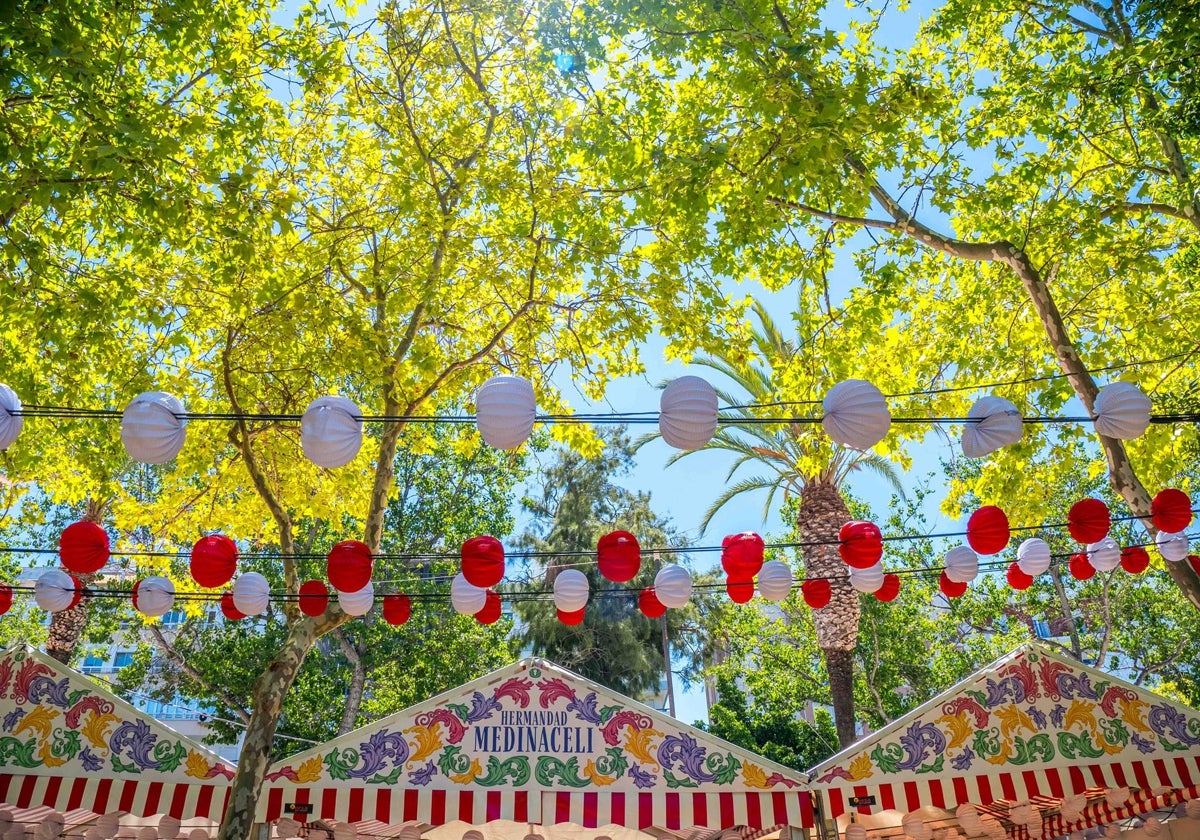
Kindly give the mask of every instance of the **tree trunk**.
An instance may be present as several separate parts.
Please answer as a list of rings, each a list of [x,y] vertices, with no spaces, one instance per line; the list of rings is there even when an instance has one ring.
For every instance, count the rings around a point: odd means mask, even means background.
[[[46,646],[47,654],[56,660],[67,665],[77,647],[87,620],[89,596],[84,595],[76,605],[70,609],[53,614],[49,625]],[[83,520],[100,524],[106,504],[93,498],[89,498],[86,504]],[[97,574],[75,575],[85,590],[97,578]]]
[[[831,599],[827,606],[814,612],[817,641],[824,657],[829,678],[835,724],[841,746],[846,747],[856,740],[853,688],[853,655],[857,642],[860,608],[858,593],[850,586],[848,572],[836,546],[841,526],[851,518],[839,487],[815,477],[805,484],[801,495],[797,526],[803,546],[802,553],[806,577],[827,579],[831,587]]]
[[[338,736],[346,734],[354,729],[358,714],[365,691],[366,669],[362,659],[362,653],[354,641],[348,637],[340,627],[333,634],[351,667],[351,677],[347,687],[347,693],[341,721],[338,730]]]
[[[246,732],[232,785],[229,804],[219,829],[218,840],[250,840],[258,799],[265,776],[271,762],[274,738],[285,698],[307,654],[320,634],[317,619],[307,618],[292,623],[287,639],[279,652],[256,682],[251,701],[252,712]]]

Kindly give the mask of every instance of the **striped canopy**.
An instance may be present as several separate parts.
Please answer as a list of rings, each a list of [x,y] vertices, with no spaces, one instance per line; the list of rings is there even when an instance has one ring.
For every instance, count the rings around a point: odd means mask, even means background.
[[[292,813],[314,820],[436,826],[455,821],[479,825],[496,819],[528,824],[572,823],[584,827],[611,825],[678,832],[697,828],[762,830],[813,825],[810,794],[800,775],[642,705],[544,660],[526,659],[271,767],[260,803],[260,820],[271,821]]]
[[[810,771],[809,778],[827,799],[829,817],[840,818],[854,811],[865,824],[882,811],[912,812],[931,808],[951,812],[967,802],[1000,819],[1014,835],[1028,836],[1027,827],[1008,821],[1010,806],[1029,803],[1041,818],[1047,837],[1160,809],[1195,796],[1200,780],[1200,713],[1098,670],[1066,659],[1042,644],[1028,644],[1003,657],[937,697]],[[1078,820],[1064,820],[1057,811],[1062,799],[1084,794],[1088,802]],[[874,798],[874,804],[851,805],[851,797]],[[1129,796],[1117,802],[1127,787]]]
[[[47,808],[62,812],[89,812],[99,814],[118,811],[140,817],[153,815],[220,820],[234,768],[208,749],[177,733],[76,672],[24,644],[0,654],[0,803],[19,809]]]

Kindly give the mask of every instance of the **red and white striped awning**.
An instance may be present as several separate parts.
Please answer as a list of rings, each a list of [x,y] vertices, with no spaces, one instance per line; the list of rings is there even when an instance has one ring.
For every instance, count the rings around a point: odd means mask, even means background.
[[[45,807],[61,812],[81,809],[100,814],[119,811],[137,816],[168,815],[181,819],[203,818],[219,821],[223,815],[230,789],[227,784],[175,783],[133,779],[123,780],[94,776],[86,778],[66,778],[59,776],[0,774],[0,802],[23,809]]]
[[[1186,789],[1200,784],[1200,754],[1193,753],[1148,761],[1129,761],[1079,765],[1067,768],[1035,767],[1017,772],[990,773],[985,775],[960,775],[944,774],[919,780],[907,780],[896,784],[831,786],[826,793],[831,817],[837,818],[854,810],[863,814],[885,810],[914,811],[926,805],[953,811],[959,804],[987,805],[996,801],[1019,802],[1041,797],[1050,797],[1057,800],[1095,788],[1115,788],[1126,787],[1148,791],[1159,788]],[[849,797],[874,797],[876,804],[852,809],[848,803]]]
[[[673,830],[692,827],[729,828],[739,825],[762,830],[781,826],[814,827],[812,799],[808,791],[738,792],[624,792],[572,791],[546,792],[522,790],[460,791],[356,787],[295,788],[271,787],[264,789],[266,822],[288,815],[286,806],[311,804],[314,811],[304,819],[359,823],[371,819],[383,823],[418,822],[438,826],[455,820],[478,825],[495,820],[542,824],[571,823],[590,828],[612,824],[638,829],[656,827]]]

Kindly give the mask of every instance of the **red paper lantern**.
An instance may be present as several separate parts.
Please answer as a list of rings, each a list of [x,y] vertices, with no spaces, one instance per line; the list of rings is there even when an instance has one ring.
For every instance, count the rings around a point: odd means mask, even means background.
[[[862,521],[851,521],[842,526],[839,533],[839,551],[844,561],[852,567],[863,569],[871,567],[881,559],[883,550],[881,530],[873,523]]]
[[[0,615],[7,613],[11,607],[13,598],[13,591],[10,585],[4,584],[0,584]]]
[[[1189,564],[1196,573],[1200,576],[1200,556],[1196,555],[1188,555],[1186,559]]]
[[[564,625],[575,626],[581,624],[585,617],[586,607],[576,611],[566,612],[561,610],[557,610],[557,617]]]
[[[328,605],[329,597],[328,589],[322,581],[316,580],[308,580],[300,586],[298,599],[300,608],[303,613],[311,617],[321,616],[325,612]]]
[[[373,561],[369,547],[364,543],[353,539],[337,543],[327,555],[327,577],[331,585],[340,592],[352,593],[362,591],[370,582],[373,569]]]
[[[233,596],[231,592],[226,592],[221,596],[220,603],[220,608],[224,616],[227,621],[237,621],[245,618],[247,616],[238,610],[233,603]]]
[[[502,604],[500,596],[494,591],[489,589],[486,594],[484,607],[474,615],[479,624],[490,625],[499,620],[502,614]]]
[[[967,531],[967,542],[978,554],[987,555],[996,554],[1004,550],[1010,539],[1010,529],[1007,515],[997,506],[984,506],[975,511],[968,520]]]
[[[754,595],[755,585],[752,578],[739,579],[730,576],[727,580],[727,593],[730,599],[735,603],[744,604],[750,601]]]
[[[461,566],[463,575],[467,582],[479,588],[488,588],[496,585],[503,579],[505,568],[504,552],[500,541],[492,536],[482,535],[467,539],[461,546]]]
[[[412,610],[411,600],[408,595],[401,593],[395,593],[384,596],[383,601],[382,615],[387,623],[394,626],[400,626],[404,624],[410,619]]]
[[[191,575],[198,585],[207,588],[217,588],[223,586],[231,580],[236,570],[238,551],[235,543],[229,537],[219,534],[213,534],[197,540],[192,549],[190,557],[190,567]]]
[[[1085,545],[1098,542],[1108,535],[1111,525],[1111,514],[1106,504],[1098,499],[1088,498],[1079,501],[1072,506],[1068,514],[1068,529],[1073,539]]]
[[[762,567],[764,560],[764,541],[760,535],[750,532],[726,536],[722,543],[721,564],[730,579],[739,581],[752,580]]]
[[[656,619],[664,615],[666,611],[666,607],[658,599],[653,587],[649,587],[642,590],[639,596],[639,609],[647,618]]]
[[[1081,552],[1071,556],[1069,563],[1069,571],[1074,578],[1081,581],[1087,580],[1094,576],[1096,571],[1088,559],[1086,552]]]
[[[1134,574],[1140,574],[1147,568],[1150,562],[1150,557],[1146,549],[1140,546],[1132,546],[1122,550],[1120,563],[1122,567],[1127,573]]]
[[[80,574],[89,574],[97,572],[108,562],[110,549],[108,534],[96,522],[80,521],[68,526],[60,535],[59,553],[62,564],[68,571]]]
[[[832,592],[830,582],[825,579],[810,579],[802,582],[801,587],[802,595],[807,605],[812,609],[820,609],[828,605],[831,599]]]
[[[875,597],[882,602],[891,602],[898,596],[901,586],[901,580],[899,576],[893,573],[889,573],[884,576],[884,581],[882,587],[874,593]]]
[[[1014,562],[1009,565],[1007,572],[1007,580],[1009,584],[1014,590],[1023,591],[1028,589],[1033,584],[1033,577],[1022,570],[1018,563]]]
[[[68,610],[73,609],[81,602],[83,594],[83,586],[79,579],[74,575],[70,575],[74,588],[74,592],[72,600],[67,608]]]
[[[1193,517],[1189,495],[1173,487],[1161,491],[1152,499],[1151,518],[1155,527],[1166,533],[1177,533],[1185,530],[1191,524]]]
[[[139,600],[139,589],[141,581],[140,579],[134,582],[131,592],[131,599],[132,605],[136,611],[140,611]]]
[[[940,574],[939,585],[940,589],[945,596],[949,598],[958,598],[965,594],[967,587],[967,582],[956,582],[947,577],[944,571]]]
[[[637,575],[640,569],[640,547],[635,536],[628,531],[614,531],[603,536],[599,539],[597,547],[598,567],[601,574],[610,581],[619,583],[631,580]]]

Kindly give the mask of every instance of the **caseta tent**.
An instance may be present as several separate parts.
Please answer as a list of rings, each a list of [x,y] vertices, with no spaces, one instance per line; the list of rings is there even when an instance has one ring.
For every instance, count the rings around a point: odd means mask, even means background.
[[[67,825],[87,823],[96,815],[118,812],[136,817],[164,815],[179,819],[219,820],[224,809],[234,768],[208,749],[168,728],[83,676],[38,651],[21,644],[0,654],[0,801],[18,823],[54,811],[70,814]]]
[[[1008,835],[1053,837],[1169,808],[1200,794],[1200,713],[1098,670],[1067,659],[1043,644],[1028,644],[999,659],[947,691],[811,770],[808,778],[827,798],[829,816],[846,824],[851,813],[867,828],[896,825],[896,814],[922,812],[932,821],[972,804],[982,817],[995,817]]]
[[[270,822],[282,817],[350,823],[369,833],[385,833],[380,824],[425,830],[456,821],[477,826],[499,819],[527,826],[569,823],[588,828],[610,825],[680,837],[696,829],[744,829],[739,837],[760,836],[780,827],[808,827],[814,825],[810,794],[800,775],[659,713],[541,659],[527,659],[272,766],[260,799],[259,821]]]

